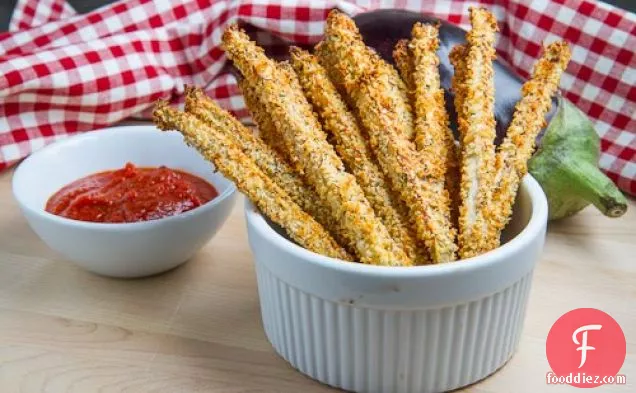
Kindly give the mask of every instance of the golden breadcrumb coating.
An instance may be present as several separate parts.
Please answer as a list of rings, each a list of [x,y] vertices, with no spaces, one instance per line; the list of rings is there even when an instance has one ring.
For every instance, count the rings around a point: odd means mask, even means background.
[[[461,189],[460,191],[462,203],[459,219],[459,238],[460,256],[465,259],[481,254],[489,249],[489,244],[495,235],[488,225],[488,217],[494,179],[495,154],[494,81],[493,61],[495,57],[495,34],[497,27],[495,16],[484,8],[470,8],[470,17],[472,28],[467,34],[466,72],[462,88],[464,93],[462,109],[458,112],[465,117],[460,123],[462,139]]]
[[[432,179],[442,183],[449,193],[452,222],[456,223],[460,203],[459,192],[459,164],[456,143],[450,126],[444,98],[444,91],[440,85],[439,64],[439,59],[436,52],[439,46],[438,32],[439,27],[435,25],[416,23],[412,29],[412,39],[408,45],[409,51],[412,55],[412,78],[414,86],[415,112],[415,144]]]
[[[452,138],[448,124],[448,119],[444,105],[443,90],[440,86],[440,79],[438,70],[439,60],[436,53],[438,46],[438,27],[431,25],[424,25],[416,22],[412,30],[412,38],[409,44],[410,53],[412,53],[412,78],[414,87],[415,109],[415,144],[423,159],[423,164],[427,166],[427,174],[436,179],[443,179],[446,167],[447,151],[452,143]]]
[[[347,229],[346,234],[362,262],[381,265],[410,265],[411,263],[405,253],[391,237],[388,231],[375,214],[354,176],[346,172],[342,163],[331,145],[327,142],[325,134],[305,97],[295,91],[293,84],[276,63],[265,56],[263,50],[250,40],[248,36],[233,25],[223,33],[223,45],[227,55],[246,78],[258,89],[262,101],[273,119],[277,129],[282,131],[287,146],[295,151],[295,160],[320,197],[329,204],[335,219],[340,220]]]
[[[367,47],[370,56],[375,59],[377,66],[383,69],[387,76],[389,82],[388,86],[391,90],[386,93],[396,97],[396,105],[394,109],[398,115],[402,125],[402,129],[408,140],[413,141],[415,137],[414,118],[410,92],[406,84],[402,79],[398,71],[389,63],[385,61],[371,48]]]
[[[460,113],[463,107],[464,98],[465,94],[463,88],[465,73],[465,63],[466,45],[456,45],[451,50],[449,54],[449,58],[454,70],[454,72],[451,83],[454,96],[454,106],[456,113],[456,118],[460,140],[460,144],[456,146],[455,152],[457,165],[456,173],[457,173],[456,183],[453,191],[450,192],[451,196],[451,202],[453,205],[451,208],[451,213],[454,219],[453,222],[458,228],[459,210],[462,204],[460,184],[461,186],[461,164],[462,160],[461,151],[461,142],[463,139],[461,133],[462,130],[467,128],[466,122],[466,116]]]
[[[281,76],[281,82],[285,84],[289,88],[285,91],[291,96],[290,100],[296,102],[297,105],[301,105],[308,116],[310,111],[314,117],[318,116],[313,112],[313,108],[308,104],[297,76],[291,64],[287,61],[283,61],[275,63]],[[279,129],[287,154],[295,168],[297,172],[302,174],[306,177],[303,163],[296,153],[295,143],[293,139],[285,138],[285,133],[283,129]],[[276,127],[287,127],[286,122],[277,122]]]
[[[193,115],[170,108],[165,103],[160,101],[153,112],[153,120],[158,127],[163,130],[176,130],[182,133],[187,144],[197,149],[207,160],[211,161],[222,174],[234,182],[239,190],[243,193],[268,217],[274,222],[280,225],[292,239],[302,246],[314,252],[343,260],[351,261],[352,257],[337,243],[325,229],[308,214],[303,211],[289,196],[264,173],[257,166],[224,132],[203,122]]]
[[[452,48],[449,54],[449,59],[454,69],[454,73],[452,79],[452,91],[454,95],[454,106],[457,116],[458,131],[468,128],[466,124],[459,124],[466,121],[466,115],[461,113],[463,106],[465,93],[463,88],[466,70],[465,68],[466,64],[465,59],[467,48],[466,43],[461,45],[457,45]],[[458,153],[461,154],[461,149]]]
[[[371,56],[369,50],[362,41],[356,26],[351,19],[336,11],[332,11],[327,19],[326,36],[319,50],[319,57],[321,62],[336,81],[340,81],[350,100],[354,104],[363,125],[369,133],[369,140],[381,167],[392,186],[409,208],[415,225],[417,238],[424,243],[433,262],[437,263],[455,260],[456,246],[454,242],[455,231],[450,222],[448,204],[444,202],[448,197],[443,188],[439,189],[426,178],[422,174],[420,157],[402,126],[401,117],[396,109],[396,99],[390,73],[381,65],[377,56]]]
[[[308,104],[298,77],[289,61],[276,62],[276,65],[283,76],[282,81],[289,85],[291,95],[297,104],[303,106],[307,114],[311,112],[317,120],[317,114],[313,113],[313,108]],[[347,225],[339,219],[333,214],[330,202],[322,198],[315,198],[318,204],[325,207],[329,214],[330,219],[328,228],[336,240],[341,244],[346,244],[346,250],[353,254],[357,254],[355,243],[350,235]],[[284,137],[284,133],[281,129],[278,133],[282,136],[283,141],[282,145],[286,152],[286,157],[290,157],[289,161],[295,165],[295,170],[302,175],[312,190],[316,193],[312,180],[308,178],[302,161],[298,160],[295,143],[288,144],[289,139]],[[284,122],[277,122],[277,127],[286,126]]]
[[[415,88],[413,82],[412,76],[413,72],[413,65],[411,55],[408,48],[408,39],[400,39],[397,43],[394,49],[393,54],[393,58],[400,75],[406,86],[411,97]]]
[[[527,163],[534,150],[534,145],[537,135],[545,125],[545,117],[552,105],[552,99],[558,88],[559,81],[570,59],[570,52],[568,44],[563,41],[558,41],[547,46],[542,56],[535,66],[531,79],[524,83],[522,90],[522,97],[516,105],[512,120],[507,130],[506,136],[499,148],[496,159],[496,172],[494,193],[493,193],[491,222],[497,235],[491,247],[493,249],[499,246],[499,235],[509,220],[520,181],[527,172]]]
[[[380,92],[385,90],[387,81],[381,72],[364,79],[359,88],[362,94],[358,95],[357,103],[363,123],[372,135],[371,140],[381,165],[391,181],[394,189],[398,191],[402,199],[408,206],[415,224],[418,239],[425,244],[434,263],[454,261],[456,246],[454,242],[455,232],[451,225],[447,194],[443,187],[443,183],[431,181],[420,176],[418,167],[421,163],[420,157],[411,143],[397,132],[395,124],[400,121],[395,115],[385,112],[382,103],[382,96]]]
[[[253,121],[257,127],[260,138],[271,148],[278,152],[281,156],[286,158],[286,151],[282,137],[275,127],[271,118],[263,104],[261,103],[257,92],[243,77],[238,80],[239,89],[240,88],[245,102]]]
[[[400,215],[398,204],[404,204],[399,198],[393,197],[383,174],[375,162],[373,154],[354,117],[315,56],[299,48],[291,47],[291,63],[294,68],[305,93],[309,100],[320,117],[325,130],[333,135],[337,152],[347,167],[356,178],[375,212],[380,218],[393,238],[401,244],[411,259],[417,264],[424,264],[428,259],[424,252],[415,253],[417,249],[415,237],[410,231],[406,206],[402,210],[405,216]]]
[[[255,162],[257,166],[292,198],[304,211],[308,213],[329,231],[339,243],[346,242],[345,238],[339,237],[338,225],[331,215],[328,207],[315,198],[313,190],[305,184],[301,176],[296,173],[281,155],[272,149],[228,112],[221,108],[212,100],[205,95],[201,89],[186,87],[185,111],[191,113],[210,126],[221,131],[250,158]]]
[[[414,137],[414,122],[406,86],[393,66],[384,61],[374,50],[366,46],[363,41],[358,29],[352,19],[339,11],[334,10],[329,13],[325,29],[325,38],[317,49],[320,61],[326,67],[329,63],[336,64],[340,67],[345,66],[330,47],[338,44],[339,39],[345,40],[356,46],[350,50],[361,52],[375,68],[380,67],[388,80],[386,93],[392,110],[399,117],[399,132],[411,142]],[[357,65],[347,61],[346,70],[341,70],[341,76],[333,75],[331,71],[327,68],[330,76],[338,88],[347,91],[355,87],[358,76],[370,72],[361,65]]]

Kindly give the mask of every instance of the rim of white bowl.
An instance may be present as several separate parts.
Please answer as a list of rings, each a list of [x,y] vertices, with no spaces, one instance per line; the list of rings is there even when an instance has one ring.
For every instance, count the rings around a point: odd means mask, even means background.
[[[347,272],[372,276],[386,276],[396,278],[416,275],[431,276],[452,274],[459,271],[465,271],[478,270],[486,266],[505,261],[530,243],[539,235],[547,224],[548,214],[548,208],[547,199],[540,185],[529,173],[524,178],[520,188],[525,188],[531,201],[532,212],[528,222],[519,234],[498,248],[478,256],[450,263],[436,264],[420,266],[380,266],[348,262],[312,252],[283,237],[270,226],[251,201],[246,199],[245,212],[248,223],[262,236],[270,240],[279,249],[306,261],[323,267]]]
[[[47,153],[66,144],[75,143],[80,140],[85,139],[108,137],[108,135],[121,134],[164,132],[159,130],[153,125],[133,125],[129,126],[122,126],[112,127],[89,131],[54,142],[31,154],[22,161],[17,167],[13,175],[12,182],[12,192],[21,209],[23,209],[41,216],[49,220],[63,224],[73,225],[90,229],[126,231],[124,230],[135,230],[147,226],[160,225],[167,222],[186,219],[191,216],[203,213],[213,208],[236,192],[236,185],[231,180],[227,179],[230,183],[226,189],[215,198],[196,208],[175,215],[152,220],[127,223],[104,223],[76,220],[55,215],[46,211],[43,206],[41,209],[35,209],[23,202],[21,198],[15,191],[15,183],[25,170],[24,168],[28,163],[42,155],[51,154]]]

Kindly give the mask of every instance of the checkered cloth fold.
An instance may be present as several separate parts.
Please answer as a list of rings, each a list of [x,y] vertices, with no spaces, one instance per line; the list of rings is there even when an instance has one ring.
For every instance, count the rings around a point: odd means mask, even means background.
[[[124,0],[83,15],[77,15],[65,0],[19,0],[10,25],[10,32],[0,34],[0,170],[7,167],[47,144],[75,133],[97,129],[131,117],[147,117],[153,101],[167,96],[177,103],[181,101],[184,83],[204,86],[211,96],[242,119],[248,119],[245,106],[220,46],[221,32],[231,22],[240,21],[251,26],[258,41],[264,46],[275,47],[283,43],[312,44],[320,40],[327,12],[335,7],[352,14],[378,8],[403,8],[430,14],[468,28],[468,7],[482,4],[491,9],[499,20],[501,33],[497,45],[499,57],[525,78],[540,53],[542,43],[562,38],[572,44],[572,61],[560,84],[565,96],[591,117],[602,140],[600,166],[624,192],[636,195],[636,30],[636,15],[601,3],[587,0],[483,0],[473,1],[437,0],[432,2],[415,0],[348,1],[190,0]]]

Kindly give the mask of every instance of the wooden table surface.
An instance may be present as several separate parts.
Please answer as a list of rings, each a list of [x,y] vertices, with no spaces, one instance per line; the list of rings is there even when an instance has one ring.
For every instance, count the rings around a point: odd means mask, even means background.
[[[192,261],[170,272],[150,278],[131,280],[110,279],[91,274],[62,259],[44,245],[30,229],[12,197],[10,184],[12,172],[0,174],[0,392],[76,392],[325,392],[333,390],[301,375],[275,354],[262,330],[252,258],[247,242],[240,200],[224,228]],[[591,208],[572,218],[550,225],[545,251],[536,271],[523,335],[516,355],[501,371],[465,391],[484,393],[519,393],[579,391],[569,386],[547,386],[545,376],[549,369],[545,354],[545,339],[553,322],[565,312],[578,307],[596,307],[612,315],[621,325],[627,339],[627,357],[621,372],[627,376],[627,386],[604,386],[595,390],[601,392],[634,392],[636,384],[636,204],[632,200],[630,211],[622,219],[607,219]]]

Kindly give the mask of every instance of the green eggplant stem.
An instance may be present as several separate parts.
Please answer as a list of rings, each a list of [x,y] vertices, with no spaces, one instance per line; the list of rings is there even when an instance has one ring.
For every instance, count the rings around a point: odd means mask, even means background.
[[[546,194],[549,205],[549,219],[559,219],[573,215],[591,203],[608,217],[618,217],[624,214],[628,207],[626,198],[609,178],[597,166],[600,153],[600,139],[587,116],[566,99],[558,97],[559,105],[557,112],[548,126],[538,149],[528,163],[528,170],[540,183]]]
[[[571,190],[585,200],[591,203],[602,212],[606,216],[615,218],[623,215],[627,210],[627,201],[623,194],[618,190],[612,181],[599,170],[596,164],[585,161],[581,161],[573,162],[569,160],[561,161],[566,176],[569,172],[571,180],[577,179],[568,184],[576,189]]]

